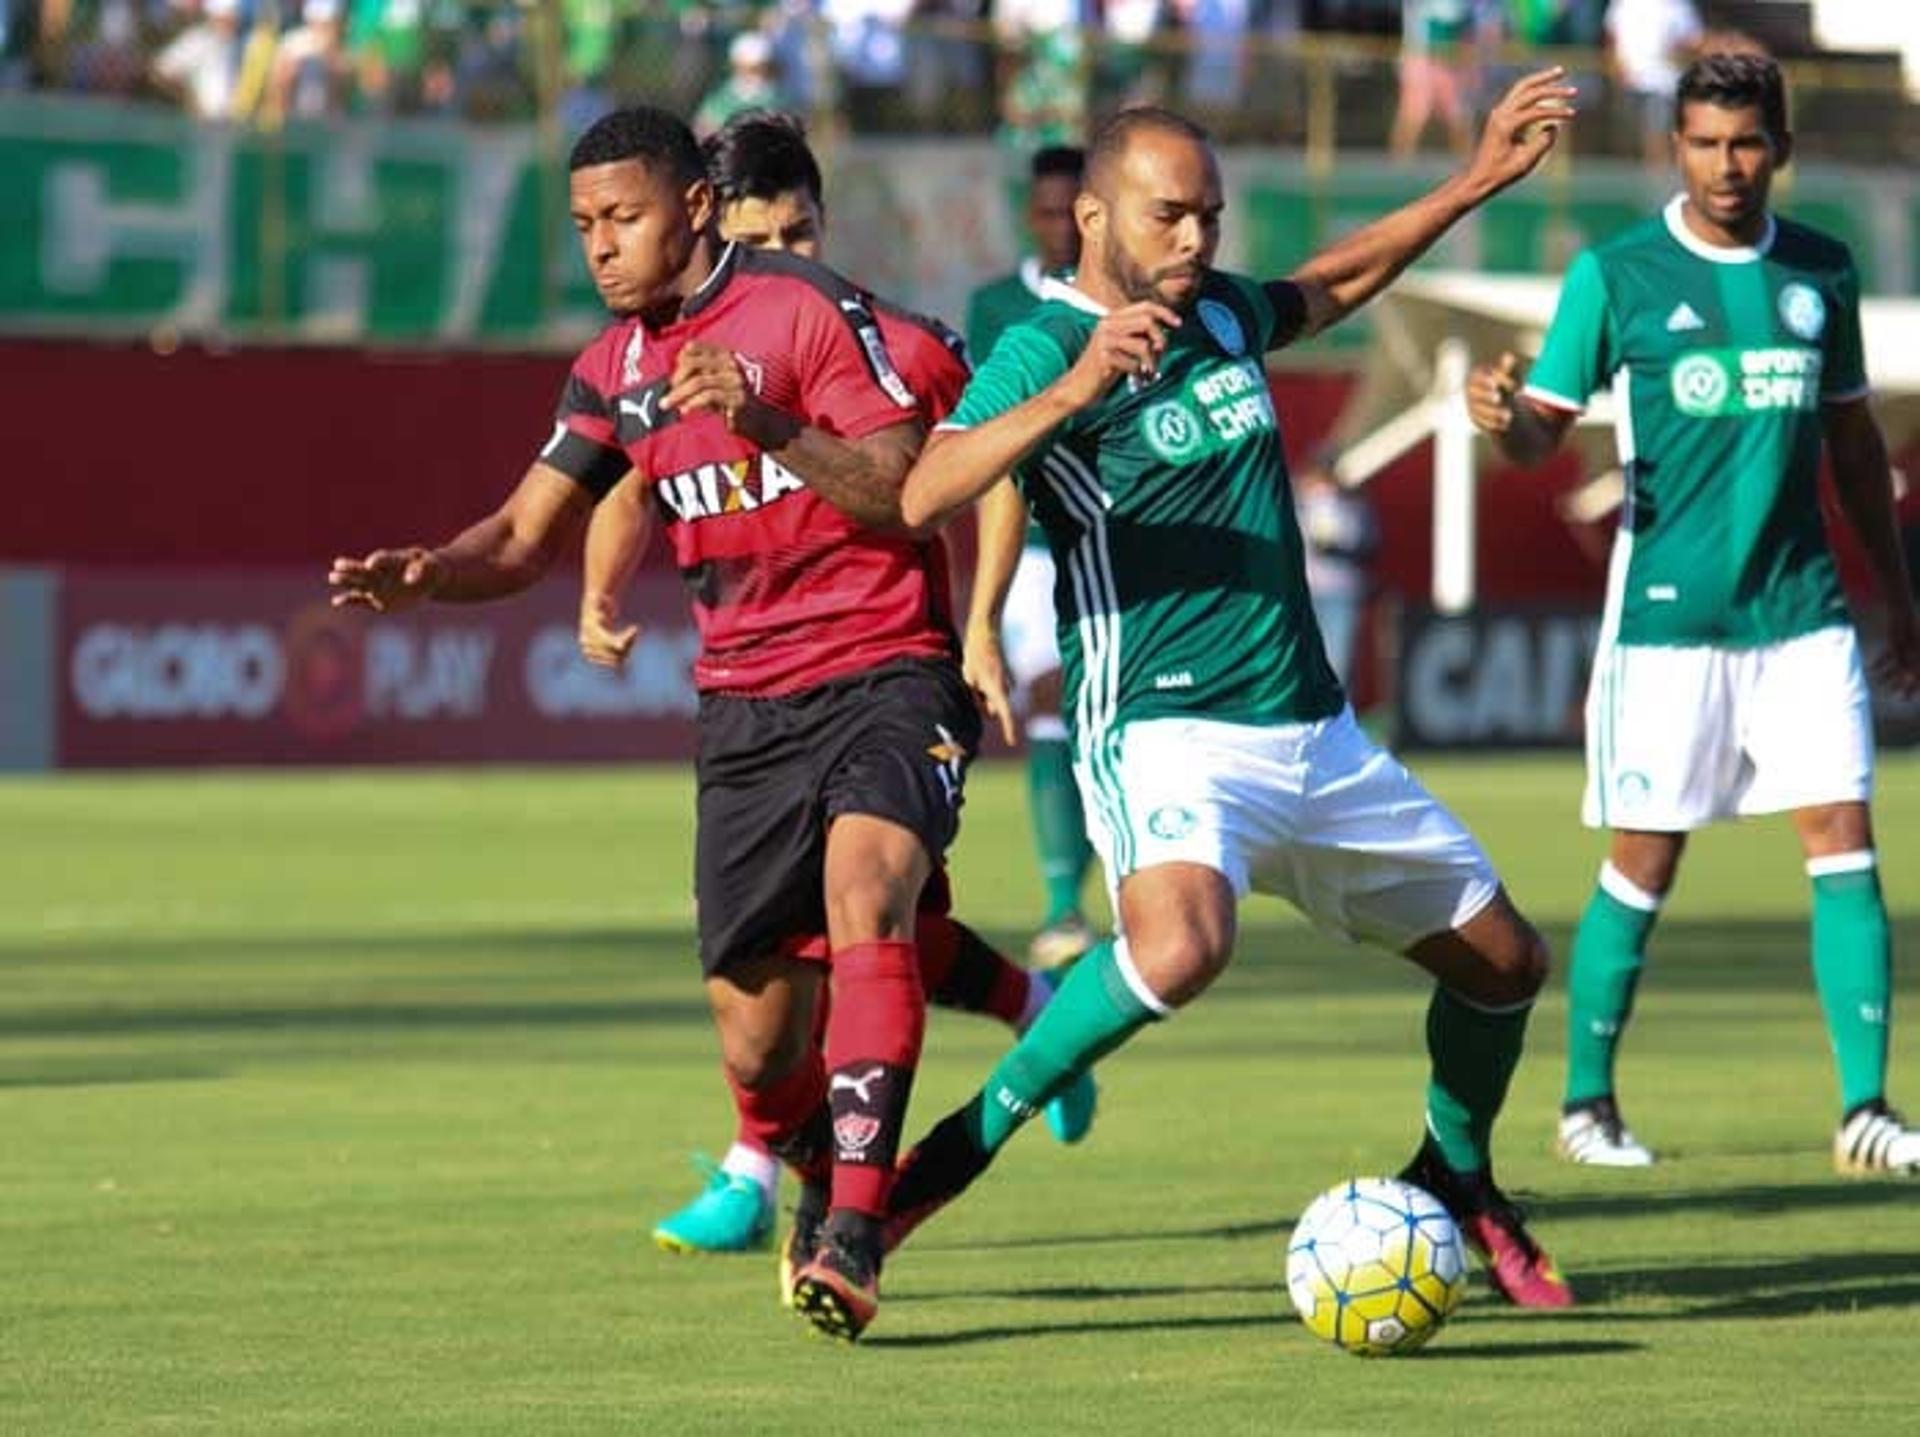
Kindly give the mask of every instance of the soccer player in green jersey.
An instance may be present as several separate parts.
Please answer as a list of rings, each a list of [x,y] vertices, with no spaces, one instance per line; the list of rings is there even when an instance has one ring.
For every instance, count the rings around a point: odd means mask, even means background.
[[[1286,898],[1325,928],[1403,953],[1438,979],[1428,1012],[1426,1136],[1405,1175],[1450,1206],[1505,1297],[1525,1306],[1565,1307],[1574,1296],[1493,1180],[1488,1144],[1549,959],[1471,834],[1357,727],[1316,630],[1263,354],[1333,324],[1379,291],[1461,217],[1531,171],[1552,146],[1573,92],[1552,69],[1519,80],[1495,109],[1466,169],[1415,202],[1323,251],[1286,279],[1263,284],[1212,268],[1224,202],[1216,160],[1202,130],[1164,109],[1125,110],[1095,137],[1076,213],[1084,248],[1075,281],[1050,285],[1048,302],[1000,340],[908,476],[901,511],[909,524],[938,522],[1012,472],[1045,529],[1063,577],[1056,594],[1079,781],[1116,902],[1120,931],[1081,959],[1044,1013],[968,1103],[938,1124],[904,1162],[889,1205],[888,1240],[895,1243],[975,1179],[1011,1135],[1064,1085],[1137,1032],[1198,996],[1224,969],[1233,948],[1239,897],[1254,889]]]
[[[1569,1068],[1558,1146],[1574,1162],[1641,1167],[1654,1158],[1621,1121],[1613,1069],[1648,941],[1692,830],[1724,817],[1789,812],[1812,885],[1812,964],[1840,1077],[1841,1115],[1833,1156],[1841,1172],[1920,1171],[1920,1137],[1885,1102],[1891,952],[1869,811],[1874,756],[1867,686],[1816,499],[1823,438],[1844,514],[1865,549],[1888,612],[1888,675],[1909,688],[1920,680],[1920,629],[1894,517],[1888,454],[1867,402],[1855,269],[1842,243],[1769,213],[1770,179],[1792,150],[1780,70],[1763,56],[1713,54],[1693,63],[1677,85],[1673,141],[1685,189],[1660,215],[1575,258],[1542,352],[1521,389],[1512,355],[1473,372],[1469,410],[1513,462],[1533,465],[1552,452],[1596,388],[1611,384],[1630,494],[1616,543],[1587,707],[1585,823],[1611,831],[1608,855],[1575,938],[1570,968]]]
[[[1033,524],[1016,487],[1010,482],[996,486],[979,502],[979,549],[964,641],[963,670],[1010,743],[1016,740],[1016,720],[1026,739],[1029,806],[1046,901],[1043,919],[1029,946],[1028,959],[1038,968],[1054,968],[1078,958],[1096,938],[1082,912],[1081,897],[1093,854],[1072,766],[1072,750],[1060,712],[1061,666],[1052,602],[1055,572],[1043,531]],[[1026,318],[1041,303],[1044,279],[1069,273],[1079,256],[1079,236],[1072,209],[1084,172],[1084,154],[1079,148],[1057,146],[1040,149],[1033,158],[1026,218],[1035,253],[1022,260],[1017,270],[976,290],[969,303],[967,342],[974,358],[985,359],[1007,327]]]

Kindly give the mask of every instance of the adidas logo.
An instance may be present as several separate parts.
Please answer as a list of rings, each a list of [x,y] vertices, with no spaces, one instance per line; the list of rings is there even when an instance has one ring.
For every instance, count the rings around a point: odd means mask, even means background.
[[[1703,329],[1706,323],[1697,312],[1683,300],[1669,315],[1665,327],[1668,332],[1683,332]]]

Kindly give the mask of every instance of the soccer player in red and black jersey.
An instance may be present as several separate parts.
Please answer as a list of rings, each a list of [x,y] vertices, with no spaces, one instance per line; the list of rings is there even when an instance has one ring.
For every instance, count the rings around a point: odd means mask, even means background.
[[[925,1020],[914,938],[920,894],[952,836],[979,720],[956,663],[957,643],[924,548],[899,525],[898,488],[924,434],[864,297],[827,269],[726,244],[717,236],[715,195],[691,131],[667,112],[639,107],[605,116],[578,139],[570,159],[570,207],[597,290],[619,318],[575,362],[552,437],[504,505],[444,545],[383,550],[333,563],[335,602],[387,610],[424,598],[466,603],[517,593],[545,572],[600,495],[635,468],[655,487],[702,635],[697,883],[703,968],[728,1070],[764,1114],[778,1114],[776,1147],[795,1167],[817,1170],[831,1156],[831,1209],[805,1273],[809,1316],[825,1329],[856,1336],[876,1310],[880,1221]],[[835,989],[825,1040],[828,1072],[806,1061],[822,969],[785,951],[793,936],[826,927]],[[815,835],[821,882],[803,892],[781,869]]]
[[[818,259],[826,231],[821,174],[799,120],[777,111],[749,111],[735,117],[701,147],[717,194],[721,237],[752,248]],[[725,1157],[695,1198],[654,1227],[655,1242],[674,1252],[735,1252],[757,1247],[770,1227],[779,1168],[765,1120],[754,1108],[754,1094],[734,1081],[738,1128]],[[931,1004],[996,1016],[1020,1033],[1036,1017],[1053,990],[1052,981],[1016,967],[968,928],[945,915],[946,886],[937,875],[923,895],[917,938],[923,987]],[[619,618],[619,593],[639,562],[657,516],[671,524],[675,516],[644,474],[630,473],[597,506],[589,531],[580,631],[581,649],[592,662],[616,668],[623,663],[639,632]],[[964,343],[949,327],[869,297],[885,344],[929,428],[951,411],[969,376]],[[783,1291],[814,1254],[816,1230],[826,1208],[826,1190],[804,1175],[793,1229],[782,1248]],[[1090,1077],[1049,1103],[1045,1118],[1055,1137],[1070,1144],[1084,1136],[1092,1121],[1097,1095]],[[820,892],[820,832],[815,828],[782,868],[785,882]],[[800,956],[827,960],[828,946],[823,924],[815,933],[788,936]],[[843,528],[829,512],[815,534],[820,553],[830,554]],[[942,603],[946,585],[943,552],[935,547],[924,553]]]

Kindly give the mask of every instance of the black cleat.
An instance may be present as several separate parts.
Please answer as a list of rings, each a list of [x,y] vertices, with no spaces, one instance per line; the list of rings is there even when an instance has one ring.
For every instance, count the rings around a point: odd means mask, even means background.
[[[783,1306],[794,1307],[794,1286],[800,1272],[811,1260],[819,1246],[821,1229],[827,1215],[829,1196],[828,1186],[822,1182],[803,1182],[793,1214],[792,1224],[779,1251],[779,1300]]]
[[[820,1243],[811,1260],[798,1272],[792,1290],[792,1306],[822,1334],[842,1341],[855,1342],[878,1313],[881,1258],[879,1223],[868,1215],[839,1209],[828,1216],[820,1231]]]

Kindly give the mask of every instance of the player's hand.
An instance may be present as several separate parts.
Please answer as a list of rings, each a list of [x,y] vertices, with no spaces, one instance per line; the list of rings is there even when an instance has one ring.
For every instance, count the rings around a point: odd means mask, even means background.
[[[732,429],[757,398],[734,352],[724,347],[696,341],[688,343],[677,355],[668,388],[661,401],[662,407],[686,416],[707,412],[716,414]]]
[[[1009,746],[1017,745],[1018,736],[1004,651],[998,631],[990,625],[969,623],[963,645],[962,672],[983,713],[997,722],[1002,736]]]
[[[1076,411],[1093,405],[1117,382],[1123,379],[1138,382],[1150,381],[1156,374],[1168,343],[1169,332],[1182,324],[1178,313],[1157,301],[1138,301],[1107,313],[1097,324],[1085,349],[1054,389]]]
[[[362,558],[336,557],[328,573],[328,584],[334,591],[330,601],[333,607],[363,606],[382,613],[394,612],[434,596],[445,579],[445,567],[430,549],[418,546],[377,550]]]
[[[1510,87],[1490,113],[1468,167],[1468,178],[1492,193],[1504,188],[1530,173],[1554,147],[1560,127],[1574,118],[1576,89],[1565,82],[1565,70],[1558,66],[1527,74]]]
[[[1884,652],[1874,662],[1875,675],[1903,698],[1911,699],[1920,694],[1920,619],[1912,602],[1892,605],[1888,610]]]
[[[1484,433],[1495,435],[1507,433],[1513,423],[1515,398],[1520,385],[1517,356],[1510,352],[1504,352],[1496,363],[1475,365],[1468,378],[1465,394],[1468,413],[1475,427]]]
[[[578,645],[583,656],[590,664],[618,671],[623,668],[641,631],[637,623],[622,623],[617,599],[611,594],[585,594],[582,600],[577,635]]]

